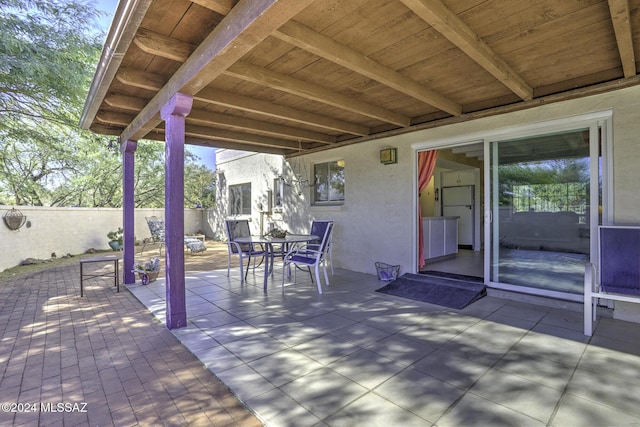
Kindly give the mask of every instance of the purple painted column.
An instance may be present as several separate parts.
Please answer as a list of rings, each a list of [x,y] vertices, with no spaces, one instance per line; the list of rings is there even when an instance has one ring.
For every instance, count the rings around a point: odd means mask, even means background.
[[[120,149],[123,156],[123,216],[124,242],[123,265],[123,278],[125,284],[131,284],[135,283],[135,276],[132,271],[134,263],[134,256],[135,252],[134,243],[134,237],[135,233],[134,226],[134,157],[137,146],[137,142],[129,140],[120,145]]]
[[[185,118],[190,112],[193,99],[188,95],[176,93],[161,110],[161,116],[165,123],[165,223],[166,259],[166,324],[169,329],[174,329],[186,326],[185,276],[184,269],[184,160]]]

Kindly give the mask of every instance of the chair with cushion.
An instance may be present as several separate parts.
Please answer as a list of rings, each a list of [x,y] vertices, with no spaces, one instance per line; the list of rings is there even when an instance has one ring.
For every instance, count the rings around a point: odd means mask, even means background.
[[[264,260],[266,252],[262,247],[254,245],[250,243],[239,243],[234,240],[239,237],[250,237],[251,235],[248,220],[225,220],[225,226],[228,242],[228,259],[227,276],[229,276],[232,255],[238,255],[240,266],[240,277],[242,283],[246,278],[252,258],[254,258],[253,269],[261,265]],[[244,258],[247,258],[246,272],[244,270]],[[256,264],[256,258],[261,258],[260,263]]]
[[[598,226],[598,266],[591,263],[585,264],[584,294],[584,334],[590,337],[593,333],[593,325],[596,320],[597,303],[600,299],[633,303],[640,303],[640,267],[638,261],[640,257],[640,226],[617,226]]]
[[[325,221],[324,230],[322,234],[320,243],[312,243],[299,247],[295,247],[285,255],[283,266],[282,285],[284,289],[285,270],[293,264],[296,267],[307,268],[310,270],[312,266],[315,271],[315,276],[319,294],[322,294],[322,287],[319,270],[321,265],[323,267],[326,284],[329,287],[329,282],[326,265],[333,229],[333,221]]]
[[[334,221],[320,221],[314,220],[311,225],[310,234],[315,235],[320,237],[324,236],[325,231],[329,223],[331,223]],[[327,260],[330,266],[332,276],[334,273],[332,258],[332,232],[330,239],[327,243]],[[321,243],[321,239],[317,239],[319,240],[310,241],[307,246],[313,249],[318,249]]]
[[[144,251],[146,245],[152,243],[159,243],[159,252],[161,255],[162,248],[165,244],[165,227],[164,220],[160,219],[155,216],[145,218],[149,229],[151,234],[151,240],[145,239],[142,246],[141,253]]]
[[[165,221],[155,216],[145,218],[151,234],[151,241],[145,239],[141,251],[142,254],[146,245],[150,243],[160,243],[159,252],[161,255],[162,248],[165,244]],[[184,239],[184,243],[187,249],[189,249],[192,254],[195,253],[206,251],[206,245],[197,238],[185,236]]]

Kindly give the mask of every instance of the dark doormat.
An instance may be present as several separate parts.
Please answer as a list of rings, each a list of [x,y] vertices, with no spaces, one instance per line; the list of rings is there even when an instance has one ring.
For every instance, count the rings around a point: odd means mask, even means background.
[[[486,295],[486,287],[482,284],[431,276],[411,274],[407,273],[376,291],[386,294],[409,299],[443,306],[455,309],[461,309],[478,300]]]
[[[483,283],[484,279],[481,277],[465,275],[453,273],[432,270],[419,271],[419,275],[435,276],[439,277],[452,279],[465,281],[479,283]]]

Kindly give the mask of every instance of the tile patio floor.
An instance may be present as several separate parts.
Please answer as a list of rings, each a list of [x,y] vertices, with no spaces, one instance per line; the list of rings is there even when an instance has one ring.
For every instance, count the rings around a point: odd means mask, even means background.
[[[250,272],[248,282],[242,285],[236,268],[228,278],[225,270],[188,273],[186,282],[188,326],[171,332],[194,354],[268,426],[521,426],[603,426],[640,425],[640,325],[600,317],[594,336],[590,340],[582,334],[582,306],[558,303],[556,308],[488,296],[461,311],[381,295],[373,291],[383,285],[374,276],[337,269],[323,295],[319,295],[307,275],[298,272],[298,283],[280,288],[281,269],[277,267],[266,294],[262,287],[262,271]],[[129,284],[128,289],[157,317],[164,322],[164,278],[146,286]]]
[[[488,296],[460,312],[374,293],[382,284],[373,276],[338,269],[321,297],[304,274],[298,274],[298,283],[281,290],[279,268],[266,294],[262,288],[262,270],[241,285],[236,268],[229,279],[221,268],[226,265],[226,248],[209,244],[207,256],[187,256],[187,297],[189,326],[172,332],[164,328],[164,278],[147,286],[131,285],[117,293],[107,278],[86,282],[86,298],[79,299],[78,261],[0,282],[0,402],[87,402],[87,413],[0,413],[0,425],[95,426],[152,425],[183,426],[190,425],[257,426],[262,421],[269,426],[439,426],[534,425],[577,426],[640,425],[640,325],[600,317],[593,339],[582,335],[581,305],[554,308]],[[152,248],[142,260],[157,254]],[[236,397],[258,416],[246,410]]]

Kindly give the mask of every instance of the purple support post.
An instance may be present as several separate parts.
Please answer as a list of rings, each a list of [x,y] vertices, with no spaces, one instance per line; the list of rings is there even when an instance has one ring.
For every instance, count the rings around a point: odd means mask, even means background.
[[[135,233],[134,226],[134,157],[137,146],[137,142],[129,140],[120,145],[120,149],[123,156],[123,218],[124,240],[123,267],[123,276],[125,284],[131,284],[135,283],[135,276],[132,271],[134,263],[134,237]]]
[[[191,110],[193,97],[178,92],[164,106],[161,110],[161,116],[165,123],[165,207],[166,277],[166,325],[170,329],[186,327],[185,275],[184,270],[184,160],[185,118]]]

